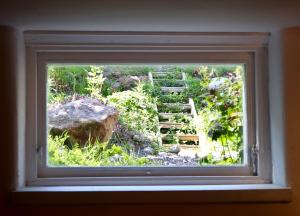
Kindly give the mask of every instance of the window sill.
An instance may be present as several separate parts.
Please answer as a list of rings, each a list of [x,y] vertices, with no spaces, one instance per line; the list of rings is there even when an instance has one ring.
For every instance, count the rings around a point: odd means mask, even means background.
[[[24,187],[12,193],[12,201],[16,204],[71,204],[93,204],[116,203],[223,203],[246,202],[291,202],[292,189],[288,187],[284,187],[272,184],[249,184],[247,185],[204,185],[172,186],[62,186],[40,187]]]

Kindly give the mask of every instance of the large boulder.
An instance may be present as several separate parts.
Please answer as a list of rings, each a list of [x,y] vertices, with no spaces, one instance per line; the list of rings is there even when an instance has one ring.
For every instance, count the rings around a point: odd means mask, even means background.
[[[146,76],[136,76],[124,75],[120,75],[119,77],[112,79],[114,80],[111,87],[114,89],[118,89],[118,88],[122,87],[123,90],[130,90],[138,85],[138,83],[144,81],[148,79],[148,77]],[[112,74],[111,76],[113,76]]]
[[[103,104],[97,100],[89,98],[84,98],[77,100],[73,101],[63,104],[57,104],[51,105],[48,109],[48,126],[51,134],[55,136],[56,135],[60,135],[67,132],[70,137],[71,142],[76,142],[80,144],[80,145],[84,145],[89,139],[93,142],[97,139],[103,142],[107,141],[111,138],[112,134],[117,122],[118,113],[114,107],[108,106]]]
[[[119,78],[118,81],[124,89],[125,90],[129,90],[135,87],[136,87],[139,82],[147,80],[147,76],[123,76]]]

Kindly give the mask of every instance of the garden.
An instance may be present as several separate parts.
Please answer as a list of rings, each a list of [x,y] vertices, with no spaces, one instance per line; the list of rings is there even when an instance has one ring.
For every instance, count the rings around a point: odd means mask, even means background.
[[[48,71],[47,87],[48,131],[47,157],[49,166],[188,166],[235,165],[244,163],[243,124],[243,65],[234,64],[217,65],[192,64],[138,65],[63,65],[49,64]]]

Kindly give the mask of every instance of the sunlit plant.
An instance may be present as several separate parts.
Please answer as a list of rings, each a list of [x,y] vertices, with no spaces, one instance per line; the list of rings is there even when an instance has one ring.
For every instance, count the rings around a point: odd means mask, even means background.
[[[86,88],[90,93],[91,97],[101,100],[103,99],[101,92],[103,84],[106,78],[103,75],[103,67],[99,66],[91,66],[90,65],[91,71],[88,72],[87,83],[87,88]]]

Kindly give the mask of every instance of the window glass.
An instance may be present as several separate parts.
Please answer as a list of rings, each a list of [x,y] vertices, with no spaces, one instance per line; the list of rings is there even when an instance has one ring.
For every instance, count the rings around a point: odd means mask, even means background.
[[[244,65],[238,64],[155,64],[91,65],[47,64],[47,85],[48,89],[47,102],[48,137],[47,150],[47,160],[48,166],[89,166],[93,167],[106,166],[185,166],[192,167],[218,165],[230,166],[243,164],[246,152],[243,140],[243,104]]]

